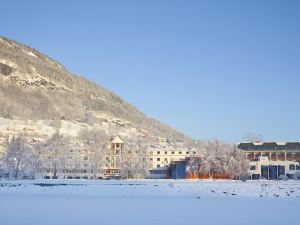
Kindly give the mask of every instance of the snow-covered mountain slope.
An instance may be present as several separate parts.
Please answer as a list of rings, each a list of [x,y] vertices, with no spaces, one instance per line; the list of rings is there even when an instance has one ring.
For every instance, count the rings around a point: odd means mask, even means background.
[[[120,97],[100,86],[79,76],[71,74],[62,65],[39,52],[29,47],[0,36],[0,116],[1,124],[0,136],[11,134],[28,129],[39,134],[38,136],[48,136],[58,129],[63,133],[73,136],[76,136],[77,131],[84,127],[96,127],[102,130],[108,134],[116,134],[149,138],[160,140],[170,140],[182,142],[189,142],[190,138],[170,127],[148,117],[133,106],[127,103]]]

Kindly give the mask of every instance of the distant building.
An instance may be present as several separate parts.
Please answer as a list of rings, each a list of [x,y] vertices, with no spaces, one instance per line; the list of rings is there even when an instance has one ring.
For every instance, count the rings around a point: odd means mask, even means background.
[[[181,161],[185,161],[186,158],[197,155],[197,150],[192,148],[190,149],[185,148],[179,149],[167,149],[163,148],[159,149],[150,149],[149,155],[151,166],[149,178],[156,179],[168,178],[168,170],[170,166],[172,163]]]
[[[239,143],[238,148],[242,150],[247,156],[248,160],[255,160],[259,158],[260,157],[267,157],[270,159],[268,160],[277,161],[300,161],[300,143],[298,142],[279,143],[273,142],[267,142],[263,143]]]
[[[106,157],[106,165],[104,171],[104,176],[112,176],[118,174],[119,174],[118,157],[121,157],[121,155],[124,149],[124,142],[118,135],[110,140],[108,148],[109,150],[108,154]]]
[[[249,162],[249,170],[251,179],[258,179],[262,178],[269,179],[278,179],[286,176],[292,178],[296,171],[300,169],[299,165],[300,159],[300,143],[298,142],[279,143],[273,142],[267,142],[263,143],[240,143],[237,147],[245,153]]]
[[[271,160],[267,157],[259,157],[259,158],[255,160],[249,161],[250,171],[250,179],[256,180],[257,179],[261,179],[261,178],[273,180],[282,178],[287,177],[292,179],[296,171],[300,171],[300,169],[299,162],[291,161],[273,161]]]
[[[185,179],[187,178],[186,167],[186,161],[180,160],[182,161],[173,161],[170,165],[168,169],[167,176],[167,177],[173,179]]]

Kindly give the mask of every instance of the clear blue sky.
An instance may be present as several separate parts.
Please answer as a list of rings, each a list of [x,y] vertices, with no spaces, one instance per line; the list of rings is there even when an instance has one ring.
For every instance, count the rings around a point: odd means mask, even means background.
[[[184,1],[168,0],[138,1],[46,1],[19,1],[11,0],[1,2],[0,25],[0,34],[31,46],[59,61],[72,72],[83,76],[98,83],[121,96],[148,115],[170,125],[192,137],[199,139],[219,138],[223,140],[234,142],[241,141],[246,133],[253,132],[262,134],[265,140],[287,141],[300,140],[300,1],[295,0],[277,1],[273,0],[233,1]]]

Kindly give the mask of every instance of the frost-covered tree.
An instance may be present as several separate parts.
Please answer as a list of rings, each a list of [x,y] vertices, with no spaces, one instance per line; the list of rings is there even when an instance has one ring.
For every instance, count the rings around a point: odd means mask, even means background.
[[[59,134],[59,132],[55,132],[50,139],[45,142],[44,147],[44,151],[46,152],[47,156],[45,160],[47,164],[48,164],[50,168],[49,168],[52,173],[54,178],[57,178],[57,173],[62,170],[62,164],[65,160],[64,156],[69,149],[69,139],[64,137],[63,135]]]
[[[41,143],[37,143],[37,144],[30,146],[30,148],[28,150],[27,164],[27,168],[26,170],[30,177],[35,178],[37,173],[40,172],[43,166],[42,156],[43,144]]]
[[[97,178],[97,174],[101,171],[105,164],[105,158],[107,154],[107,150],[106,143],[108,139],[108,137],[100,131],[95,129],[91,130],[82,130],[79,135],[79,137],[84,146],[86,154],[86,156],[89,162],[90,166],[90,176],[95,179]]]
[[[12,141],[9,144],[7,148],[6,157],[5,159],[7,171],[9,172],[9,177],[13,179],[17,179],[19,178],[19,174],[20,172],[24,172],[28,167],[28,163],[30,148],[28,144],[25,139],[21,136],[17,136],[19,137],[13,137]]]
[[[205,148],[205,153],[198,156],[189,160],[187,165],[187,169],[189,173],[195,176],[206,177],[210,178],[217,177],[228,177],[234,179],[243,179],[248,176],[248,162],[244,154],[234,146],[216,140],[208,143]]]
[[[245,154],[239,150],[236,146],[232,146],[232,152],[231,150],[228,162],[228,175],[233,179],[246,179],[249,175],[249,163]]]
[[[208,177],[212,179],[213,175],[223,175],[227,173],[227,155],[228,149],[226,145],[216,140],[207,145],[205,154],[202,161],[202,164],[199,169],[199,173],[205,175],[210,176]]]
[[[197,176],[198,174],[198,172],[200,168],[199,168],[201,164],[202,163],[198,161],[202,160],[198,157],[191,157],[186,166],[186,170],[190,175]]]
[[[141,141],[137,141],[133,142],[126,143],[124,151],[123,151],[121,156],[119,159],[118,165],[120,169],[120,174],[121,172],[122,176],[128,179],[141,179],[146,178],[149,172],[150,164],[149,157],[147,151],[147,147],[146,143],[141,144]]]

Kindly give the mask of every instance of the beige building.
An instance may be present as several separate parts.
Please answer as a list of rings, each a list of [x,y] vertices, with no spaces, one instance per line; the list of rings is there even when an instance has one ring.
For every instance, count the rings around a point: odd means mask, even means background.
[[[124,150],[124,142],[119,136],[115,136],[117,137],[112,138],[109,143],[107,147],[108,151],[109,150],[107,155],[106,158],[106,163],[104,171],[104,176],[109,176],[118,174],[119,172],[118,157],[122,157],[121,156]]]
[[[246,142],[238,144],[238,148],[245,153],[249,162],[251,179],[262,179],[260,178],[269,179],[277,179],[288,176],[288,177],[293,178],[293,174],[297,173],[300,169],[299,165],[300,159],[300,143],[298,142],[277,143],[277,142]]]
[[[188,148],[184,148],[178,149],[180,148],[172,149],[165,148],[162,148],[158,149],[151,149],[149,152],[149,157],[151,166],[150,173],[148,177],[148,178],[153,179],[159,179],[166,178],[167,176],[167,170],[171,163],[173,162],[185,160],[187,158],[192,157],[198,154],[198,150],[193,148],[189,149]]]
[[[260,178],[269,179],[278,179],[286,177],[288,177],[292,178],[295,173],[300,170],[299,162],[291,161],[275,161],[271,160],[270,161],[268,157],[261,157],[257,159],[258,160],[249,161],[249,166],[250,166],[249,170],[251,178],[252,179],[262,179]]]
[[[163,149],[155,149],[150,150],[149,154],[151,165],[151,169],[158,169],[162,168],[165,169],[169,166],[172,161],[177,161],[184,160],[188,157],[191,157],[196,155],[197,154],[197,150],[195,149],[185,149],[187,148],[179,149],[167,149],[161,148]]]

